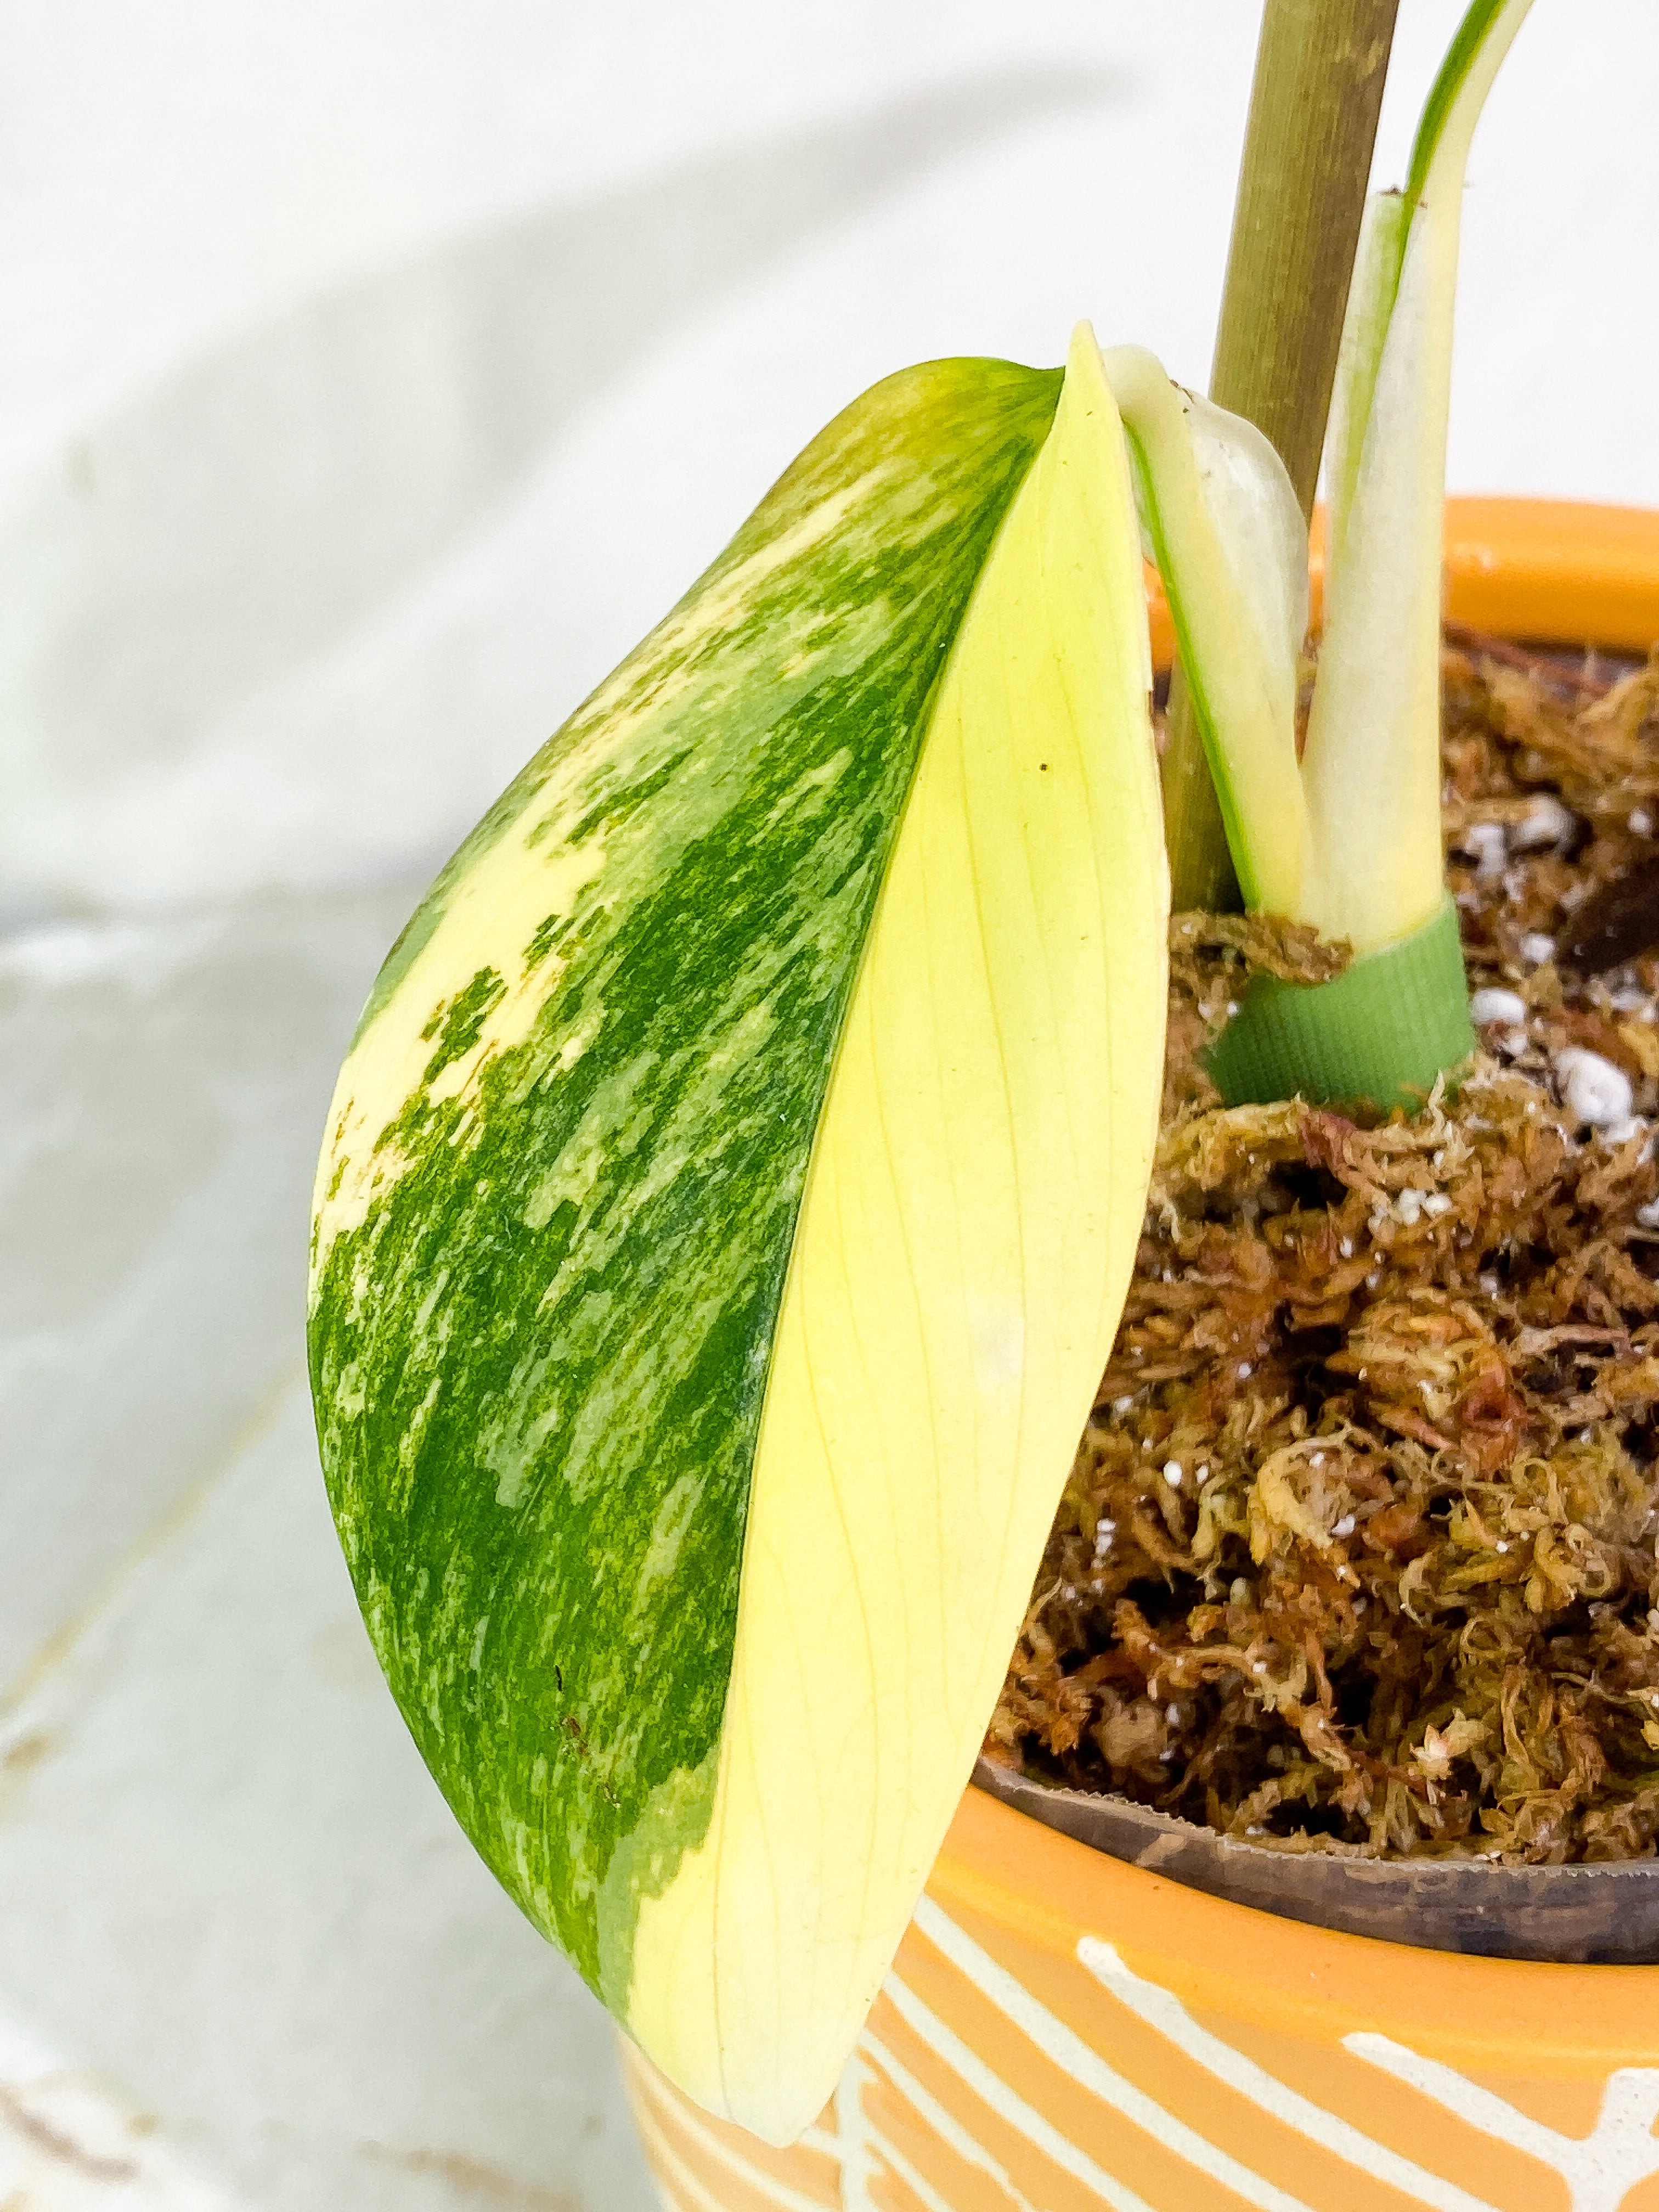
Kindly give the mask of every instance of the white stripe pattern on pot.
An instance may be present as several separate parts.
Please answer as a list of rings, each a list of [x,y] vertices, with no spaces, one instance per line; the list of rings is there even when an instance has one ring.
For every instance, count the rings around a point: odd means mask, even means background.
[[[1659,2070],[1622,2068],[1609,2077],[1595,2127],[1588,2138],[1576,2138],[1549,2127],[1445,2064],[1430,2059],[1381,2034],[1358,2033],[1343,2039],[1344,2048],[1393,2075],[1482,2132],[1521,2149],[1548,2166],[1566,2183],[1572,2212],[1619,2212],[1632,2189],[1659,2172],[1659,2145],[1651,2130],[1659,2114]]]
[[[1625,2069],[1611,2075],[1593,2131],[1583,2139],[1554,2130],[1454,2069],[1378,2034],[1352,2033],[1340,2047],[1437,2103],[1461,2122],[1539,2161],[1565,2185],[1570,2212],[1621,2212],[1632,2191],[1659,2172],[1659,2069]],[[1077,1960],[1107,1994],[1207,2075],[1304,2140],[1431,2212],[1504,2212],[1503,2207],[1433,2172],[1301,2094],[1194,2018],[1173,1992],[1133,1972],[1110,1942],[1085,1936],[1077,1945]],[[1262,2212],[1314,2212],[1314,2209],[1171,2113],[1109,2064],[929,1897],[916,1912],[917,1930],[1051,2065],[1208,2179]],[[878,2182],[901,2183],[915,2212],[956,2212],[877,2124],[866,2093],[880,2079],[952,2154],[989,2179],[1012,2212],[1043,2212],[975,2136],[880,2039],[880,2007],[836,2095],[833,2127],[810,2130],[803,2144],[837,2162],[839,2212],[878,2212]],[[1113,2175],[1013,2088],[915,1990],[896,1966],[883,1986],[884,2005],[975,2100],[1097,2198],[1103,2212],[1164,2212]],[[775,2212],[818,2212],[818,2205],[743,2156],[726,2130],[718,2134],[676,2097],[676,2123]],[[683,2162],[662,2156],[661,2130],[649,2124],[647,2141],[671,2190],[682,2183]],[[712,2212],[708,2190],[698,2184],[671,2198],[679,2212]]]
[[[1143,2198],[1102,2169],[1096,2161],[1015,2092],[915,1994],[895,1971],[884,1985],[884,1996],[914,2033],[994,2112],[1062,2169],[1091,2190],[1111,2212],[1155,2212]],[[1151,2100],[1095,2061],[1130,2102],[1107,2098],[1127,2115],[1156,2130],[1166,2123],[1166,2118]],[[1249,2198],[1267,2212],[1312,2212],[1296,2200],[1276,2192],[1271,2199],[1258,2193]],[[1255,2179],[1228,2156],[1193,2138],[1202,2151],[1249,2183]],[[1035,2007],[1060,2039],[1071,2033],[1042,2007]],[[1004,1972],[983,1953],[980,1954],[994,1974]],[[1073,2037],[1078,2051],[1093,2061],[1096,2056]],[[1138,2098],[1144,2111],[1128,2106]],[[975,1974],[975,1984],[992,1995]],[[1093,2081],[1086,2085],[1101,2093]]]
[[[1253,2171],[1160,2106],[1154,2099],[1121,2075],[924,1894],[915,1921],[927,1938],[1060,2071],[1210,2178],[1265,2212],[1314,2212],[1314,2209]],[[908,2023],[974,2086],[1000,2117],[1100,2193],[1103,2203],[1115,2207],[1140,2204],[1013,2093],[990,2069],[971,2057],[973,2075],[951,2056],[950,2045],[963,2048],[953,2033],[927,2014],[933,2033],[911,2012],[926,2013],[894,1974],[885,1990]],[[1064,2154],[1052,2147],[1051,2137],[1064,2145]]]
[[[962,2123],[935,2099],[903,2064],[872,2035],[866,2035],[863,2048],[888,2081],[951,2149],[970,2167],[985,2173],[1005,2195],[1010,2212],[1038,2212],[1000,2165]],[[938,2197],[897,2152],[892,2142],[869,2126],[867,2113],[860,2112],[872,2145],[933,2211]],[[850,2197],[843,2191],[842,2212],[874,2212],[866,2194]],[[954,2212],[954,2208],[944,2204],[939,2212]],[[860,2066],[864,2079],[870,2079],[868,2071]]]
[[[1123,2005],[1173,2043],[1208,2073],[1254,2103],[1257,2107],[1338,2156],[1418,2198],[1434,2212],[1495,2212],[1493,2206],[1425,2169],[1304,2096],[1217,2035],[1200,2026],[1171,1992],[1128,1970],[1112,1944],[1086,1936],[1076,1947],[1079,1962]]]
[[[822,2202],[788,2185],[746,2159],[727,2136],[702,2123],[696,2107],[686,2099],[676,2099],[673,2109],[674,2122],[717,2165],[735,2175],[745,2186],[763,2193],[777,2212],[827,2212]],[[696,2208],[696,2212],[725,2212],[725,2209],[686,2165],[656,2114],[642,2098],[635,2098],[635,2117],[653,2166],[665,2168],[681,2204]],[[826,2147],[835,2147],[835,2138],[820,2136],[817,2140]],[[841,2203],[847,2203],[844,2184]]]
[[[917,2198],[918,2212],[952,2212],[952,2209],[870,2120],[862,2092],[873,2077],[865,2053],[879,2057],[885,2071],[892,2071],[888,2056],[866,2035],[847,2069],[835,2099],[838,2133],[833,2140],[842,2160],[841,2212],[877,2212],[872,2185],[884,2164],[899,2178]],[[959,2138],[957,2148],[1006,2183],[1006,2179],[949,2114],[935,2106],[930,2112],[919,2104],[917,2108],[947,2141]],[[1016,2193],[1012,2199],[1020,2212],[1032,2211]]]

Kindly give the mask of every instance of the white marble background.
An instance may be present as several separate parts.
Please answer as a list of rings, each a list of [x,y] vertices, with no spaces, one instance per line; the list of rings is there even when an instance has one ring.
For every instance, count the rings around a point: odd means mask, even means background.
[[[0,2203],[9,2212],[238,2207],[264,2212],[641,2212],[647,2200],[597,2008],[505,1902],[459,1838],[380,1691],[326,1522],[301,1379],[304,1219],[311,1162],[334,1066],[378,958],[432,867],[539,739],[678,592],[797,446],[864,383],[912,358],[969,349],[1057,360],[1077,315],[1204,379],[1256,23],[1250,0],[852,0],[812,10],[786,1],[285,0],[0,0]],[[1468,204],[1452,483],[1659,504],[1656,14],[1650,0],[1538,0],[1478,141]],[[1457,11],[1449,0],[1405,0],[1379,172],[1398,176],[1413,108]]]

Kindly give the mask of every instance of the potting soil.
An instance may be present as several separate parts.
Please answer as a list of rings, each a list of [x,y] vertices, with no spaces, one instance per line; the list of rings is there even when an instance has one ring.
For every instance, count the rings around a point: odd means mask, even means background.
[[[1449,878],[1461,915],[1482,1053],[1454,1100],[1438,1093],[1415,1120],[1289,1104],[1222,1109],[1200,1058],[1255,968],[1317,979],[1342,959],[1303,931],[1201,915],[1175,919],[1164,1122],[1134,1278],[1115,1346],[1067,1486],[986,1750],[1070,1787],[1111,1791],[1265,1845],[1370,1855],[1485,1854],[1536,1863],[1652,1855],[1659,1830],[1659,866],[1649,952],[1598,974],[1599,953],[1644,938],[1643,864],[1659,860],[1659,660],[1625,676],[1455,635],[1446,649],[1443,750]]]

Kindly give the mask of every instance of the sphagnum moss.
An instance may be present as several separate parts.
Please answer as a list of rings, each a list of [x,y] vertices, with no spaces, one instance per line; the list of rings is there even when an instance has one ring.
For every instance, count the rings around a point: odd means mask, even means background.
[[[1176,918],[1164,1126],[1133,1291],[1048,1552],[987,1749],[1074,1786],[1107,1790],[1264,1844],[1380,1854],[1486,1853],[1536,1863],[1642,1856],[1659,1842],[1659,1184],[1651,1118],[1659,1111],[1659,956],[1589,979],[1556,961],[1586,900],[1653,853],[1659,821],[1659,661],[1619,681],[1473,643],[1447,651],[1444,746],[1449,865],[1473,981],[1494,1012],[1472,1080],[1413,1121],[1287,1105],[1220,1109],[1199,1058],[1252,966],[1316,980],[1332,963],[1309,933],[1241,919]],[[1605,1070],[1597,1125],[1582,1120],[1568,1070]]]

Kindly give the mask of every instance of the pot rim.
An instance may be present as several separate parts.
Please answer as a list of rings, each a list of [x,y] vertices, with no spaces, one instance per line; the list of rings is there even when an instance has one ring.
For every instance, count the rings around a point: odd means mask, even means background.
[[[1127,1964],[1202,2012],[1237,2019],[1300,2039],[1357,2032],[1379,2033],[1450,2063],[1537,2073],[1540,2060],[1557,2077],[1599,2081],[1615,2066],[1652,2064],[1659,1966],[1547,1963],[1436,1951],[1319,1927],[1207,1894],[1079,1842],[969,1784],[928,1881],[939,1905],[989,1922],[1039,1954],[1075,1962],[1080,1942],[1108,1934]],[[1540,499],[1457,497],[1445,509],[1447,618],[1512,641],[1640,654],[1659,638],[1659,511]],[[1172,643],[1167,611],[1149,579],[1155,664],[1167,666]],[[1316,516],[1312,560],[1316,622],[1322,566]]]
[[[1566,647],[1593,647],[1614,653],[1644,654],[1659,636],[1659,510],[1536,498],[1458,495],[1446,501],[1443,545],[1447,620],[1510,640]],[[1165,672],[1174,657],[1174,629],[1155,573],[1148,568],[1147,582],[1154,666]],[[1310,623],[1317,629],[1322,611],[1324,509],[1316,511],[1310,540]]]
[[[1376,1937],[1333,1931],[1212,1896],[1089,1848],[971,1786],[959,1808],[927,1885],[930,1898],[951,1917],[997,1933],[996,1950],[1012,1966],[1016,1952],[1031,1955],[1026,1985],[1041,1987],[1060,1966],[1075,1967],[1085,1941],[1107,1941],[1132,1973],[1175,1995],[1197,2018],[1249,2024],[1265,2036],[1328,2044],[1352,2033],[1377,2034],[1461,2069],[1599,2082],[1620,2066],[1653,2066],[1659,1966],[1540,1963],[1423,1949]]]

